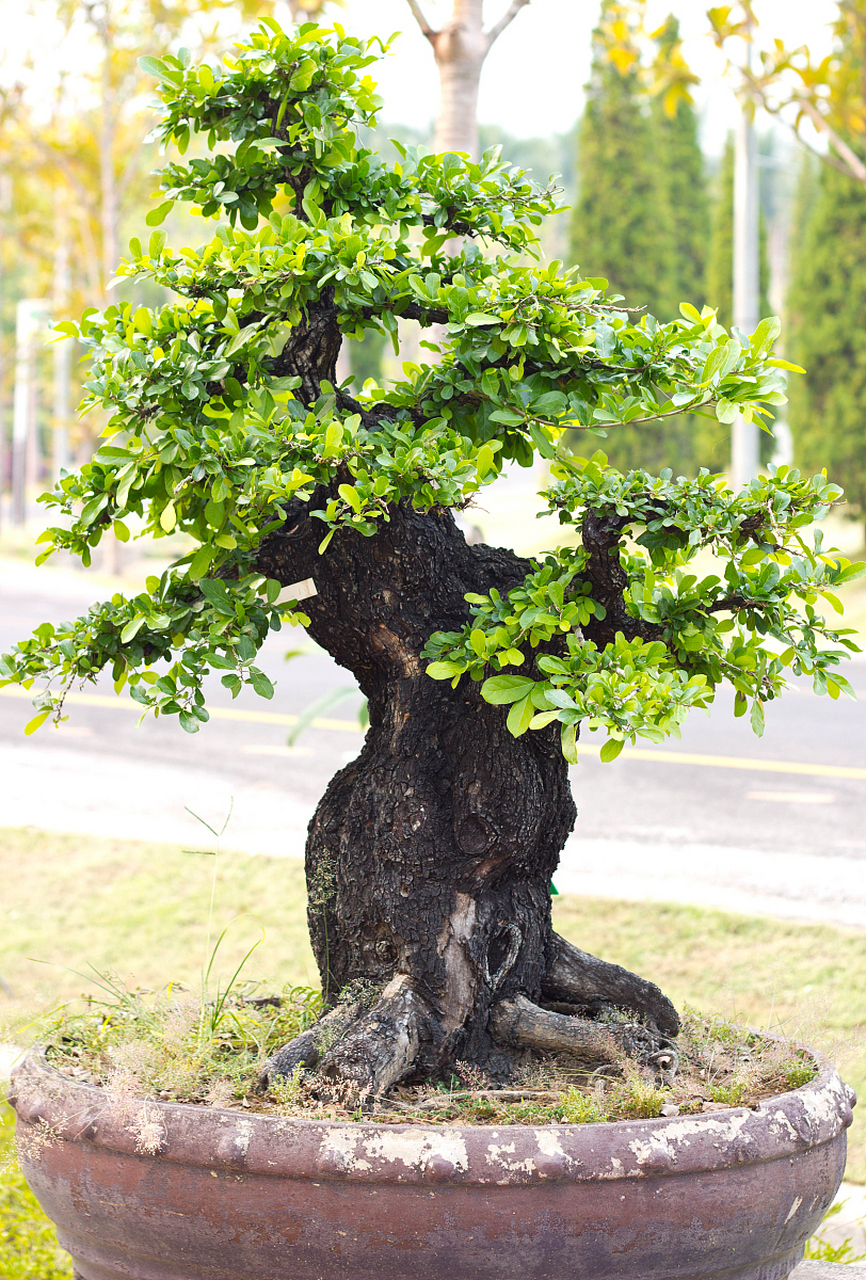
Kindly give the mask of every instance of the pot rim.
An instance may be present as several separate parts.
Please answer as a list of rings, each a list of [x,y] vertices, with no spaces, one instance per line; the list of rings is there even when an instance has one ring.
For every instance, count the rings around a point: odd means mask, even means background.
[[[695,1115],[579,1124],[465,1126],[330,1120],[262,1114],[174,1102],[112,1099],[101,1086],[68,1079],[47,1062],[45,1045],[32,1048],[13,1071],[8,1099],[24,1124],[48,1130],[56,1137],[136,1157],[252,1174],[312,1180],[334,1178],[375,1182],[450,1182],[492,1184],[632,1178],[707,1171],[789,1157],[831,1141],[851,1123],[855,1096],[826,1058],[809,1049],[819,1073],[807,1084],[759,1102],[754,1109],[737,1107]]]

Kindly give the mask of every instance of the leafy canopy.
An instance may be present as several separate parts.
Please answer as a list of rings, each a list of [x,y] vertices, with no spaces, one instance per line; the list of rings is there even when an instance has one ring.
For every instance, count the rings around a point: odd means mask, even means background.
[[[159,81],[164,108],[156,136],[182,153],[162,171],[163,200],[147,218],[156,227],[176,201],[187,201],[216,224],[214,237],[197,248],[169,249],[162,229],[132,243],[118,274],[167,286],[177,299],[155,310],[122,303],[57,327],[89,348],[93,362],[82,409],[103,405],[111,414],[99,451],[42,499],[63,521],[43,533],[41,560],[61,548],[89,562],[92,549],[110,529],[119,537],[187,534],[193,548],[131,600],[119,593],[68,625],[44,625],[0,661],[2,682],[44,682],[28,732],[61,710],[67,690],[107,668],[144,708],[177,716],[189,732],[208,719],[202,680],[215,669],[234,696],[245,682],[269,698],[274,686],[254,662],[269,629],[309,620],[256,566],[257,547],[283,521],[292,498],[309,502],[322,527],[321,554],[335,535],[373,537],[401,500],[427,511],[464,505],[511,460],[529,466],[537,452],[551,464],[547,503],[583,540],[552,552],[508,598],[469,596],[472,618],[462,633],[433,635],[427,648],[431,678],[477,680],[487,701],[511,706],[507,721],[515,735],[560,721],[564,754],[573,759],[578,720],[609,730],[605,759],[638,733],[655,739],[676,731],[689,705],[707,706],[720,679],[730,679],[759,730],[763,703],[781,691],[786,671],[814,673],[817,688],[836,697],[848,682],[826,673],[853,644],[846,633],[829,629],[814,606],[862,569],[804,542],[801,530],[841,495],[823,474],[810,479],[783,468],[736,496],[706,472],[694,481],[613,471],[601,453],[577,460],[563,449],[565,431],[604,436],[608,430],[698,410],[730,423],[738,412],[759,418],[784,399],[786,363],[771,354],[779,321],[764,319],[754,335],[724,331],[711,310],[684,305],[669,324],[629,311],[598,281],[538,260],[535,227],[557,207],[555,191],[538,189],[489,150],[478,165],[458,154],[431,156],[407,149],[392,166],[357,144],[355,125],[373,123],[378,102],[366,70],[381,45],[308,23],[287,34],[268,19],[221,67],[191,65],[187,53],[142,61]],[[445,327],[436,363],[404,364],[402,380],[354,398],[322,376],[286,372],[287,355],[330,306],[343,336],[372,330],[396,338],[400,317]],[[710,549],[725,567],[702,578],[685,570],[695,555]],[[204,143],[205,156],[182,159],[194,134]]]

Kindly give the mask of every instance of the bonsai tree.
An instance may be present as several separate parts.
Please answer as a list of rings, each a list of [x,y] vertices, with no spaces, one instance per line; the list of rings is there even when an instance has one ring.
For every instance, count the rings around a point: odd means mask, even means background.
[[[840,499],[840,488],[784,467],[733,494],[719,475],[618,474],[598,451],[575,457],[564,441],[685,413],[765,415],[784,398],[784,362],[772,354],[779,321],[765,318],[753,335],[725,332],[708,308],[662,323],[605,295],[606,282],[539,261],[534,230],[557,201],[488,151],[481,161],[404,149],[391,165],[358,144],[354,127],[373,123],[372,47],[342,31],[306,24],[287,34],[268,19],[222,68],[189,65],[188,55],[142,60],[161,82],[160,139],[194,155],[162,169],[164,200],[147,218],[156,226],[177,201],[191,202],[216,232],[201,248],[170,249],[162,229],[132,244],[118,274],[173,290],[176,299],[154,309],[121,303],[58,326],[93,352],[84,408],[110,411],[99,452],[42,499],[64,518],[39,540],[88,561],[104,533],[160,537],[182,530],[194,546],[135,598],[117,594],[60,630],[46,623],[2,660],[2,680],[40,686],[28,732],[62,713],[67,690],[105,670],[148,712],[175,716],[189,733],[208,722],[202,681],[214,671],[234,697],[246,682],[267,699],[274,688],[255,660],[268,631],[299,624],[356,677],[370,704],[370,728],[361,754],[332,780],[311,822],[306,853],[310,930],[329,1013],[270,1062],[266,1077],[307,1065],[351,1091],[378,1093],[411,1073],[434,1074],[467,1060],[503,1080],[526,1048],[566,1050],[596,1063],[626,1051],[656,1061],[678,1029],[677,1011],[653,983],[584,953],[552,932],[550,879],[576,815],[566,776],[582,731],[602,731],[605,762],[640,735],[659,743],[727,680],[757,733],[788,675],[812,674],[818,693],[850,692],[835,668],[853,640],[824,621],[818,607],[861,569],[805,540],[803,529]],[[453,517],[510,462],[530,467],[540,455],[550,472],[539,506],[559,513],[564,544],[534,561],[484,544],[468,547]],[[429,363],[404,363],[402,380],[386,387],[336,385],[339,346],[371,329],[398,341],[401,319],[442,335]],[[611,1008],[632,1018],[597,1019]]]

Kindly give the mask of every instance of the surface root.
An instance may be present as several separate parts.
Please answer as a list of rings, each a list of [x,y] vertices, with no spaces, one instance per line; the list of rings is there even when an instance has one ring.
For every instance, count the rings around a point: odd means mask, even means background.
[[[318,1063],[323,1053],[346,1033],[362,1012],[362,1006],[358,1001],[339,1005],[327,1013],[313,1026],[292,1039],[273,1054],[266,1062],[259,1077],[258,1086],[261,1091],[265,1091],[279,1078],[291,1077],[298,1068],[311,1069]]]
[[[679,1016],[672,1003],[656,985],[621,967],[599,959],[581,950],[555,933],[553,958],[542,986],[542,998],[546,1003],[565,1002],[585,1008],[588,1012],[597,1011],[608,1005],[637,1013],[647,1025],[655,1027],[666,1036],[677,1036],[680,1026]]]
[[[496,1004],[491,1015],[491,1029],[498,1038],[513,1046],[523,1046],[548,1053],[567,1053],[578,1059],[588,1070],[602,1064],[619,1062],[627,1056],[648,1064],[665,1051],[662,1039],[652,1031],[638,1023],[604,1023],[553,1012],[540,1008],[523,996],[519,995]]]
[[[318,1073],[324,1079],[340,1086],[346,1099],[351,1095],[361,1101],[371,1096],[381,1095],[410,1072],[417,1058],[422,1040],[428,1035],[431,1015],[428,1004],[419,996],[407,974],[398,974],[388,985],[375,1005],[362,1017],[358,1019],[343,1038],[324,1054],[319,1064]]]

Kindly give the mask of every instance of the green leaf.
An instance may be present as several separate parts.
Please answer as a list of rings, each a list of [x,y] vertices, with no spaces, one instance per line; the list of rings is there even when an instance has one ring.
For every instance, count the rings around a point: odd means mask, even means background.
[[[531,697],[527,696],[513,704],[507,718],[507,727],[510,733],[516,737],[522,736],[528,729],[536,713]]]
[[[536,682],[526,677],[515,675],[501,675],[489,678],[482,684],[480,692],[484,700],[491,704],[498,705],[506,705],[527,697]]]
[[[274,686],[270,680],[264,673],[255,668],[250,671],[250,679],[256,694],[270,700],[274,694]]]
[[[559,709],[544,711],[540,712],[534,716],[530,723],[530,729],[537,730],[544,728],[550,723],[558,718],[559,714]]]
[[[463,323],[468,326],[475,327],[497,324],[501,323],[501,317],[489,313],[481,312],[471,312],[465,318]]]
[[[533,412],[540,415],[556,417],[565,412],[568,403],[565,395],[558,391],[551,391],[541,395],[532,401],[531,408]]]
[[[556,451],[554,446],[540,425],[534,421],[530,421],[528,425],[529,433],[540,455],[547,460],[554,458]]]
[[[159,519],[160,527],[167,533],[171,533],[176,526],[177,520],[177,515],[173,499],[166,506],[161,513]]]
[[[203,545],[197,550],[190,563],[188,570],[188,576],[192,581],[196,581],[204,576],[208,569],[214,556],[214,548],[209,545]]]
[[[765,724],[765,720],[763,706],[756,698],[752,705],[750,720],[753,732],[759,737],[763,735]]]
[[[145,623],[147,619],[145,615],[140,615],[135,618],[126,624],[120,634],[121,643],[125,644],[132,640]]]
[[[479,629],[474,629],[470,634],[470,644],[476,655],[482,658],[486,650],[486,640],[485,633]]]
[[[600,753],[600,760],[605,763],[610,762],[617,758],[622,751],[625,744],[623,739],[619,739],[609,738],[602,747]]]
[[[489,444],[485,444],[480,447],[476,456],[476,468],[479,477],[482,477],[490,471],[494,463],[494,453]]]
[[[756,358],[762,355],[772,344],[781,332],[781,321],[777,316],[764,318],[759,324],[751,341],[752,356]]]
[[[51,713],[50,708],[41,712],[28,721],[24,728],[25,735],[30,736],[38,730]]]
[[[133,318],[133,324],[136,330],[149,337],[152,336],[153,331],[152,318],[146,307],[139,307],[135,312]]]
[[[428,665],[426,669],[426,674],[436,680],[440,680],[451,679],[456,676],[462,674],[464,669],[462,664],[451,661],[437,661]]]
[[[219,579],[202,578],[199,582],[199,589],[214,608],[224,616],[234,617],[236,612],[233,604],[229,597],[228,591],[224,582]]]
[[[577,743],[577,734],[578,728],[577,724],[563,724],[561,732],[561,746],[563,755],[567,762],[574,765],[578,764]]]
[[[356,487],[346,484],[340,484],[338,487],[338,493],[352,508],[357,513],[361,513],[361,500]]]
[[[866,574],[866,562],[858,562],[849,565],[842,570],[835,580],[835,585],[840,585],[858,579]]]
[[[155,258],[159,257],[166,242],[167,238],[167,233],[160,229],[152,232],[148,244],[148,252],[149,256]]]
[[[146,225],[153,227],[157,226],[162,223],[173,207],[173,201],[165,201],[153,209],[148,212],[145,219]]]
[[[167,69],[166,64],[159,59],[146,55],[138,58],[138,65],[149,75],[159,78],[163,77]]]

